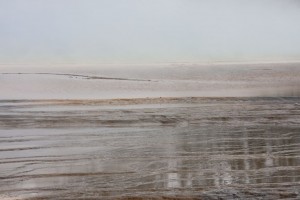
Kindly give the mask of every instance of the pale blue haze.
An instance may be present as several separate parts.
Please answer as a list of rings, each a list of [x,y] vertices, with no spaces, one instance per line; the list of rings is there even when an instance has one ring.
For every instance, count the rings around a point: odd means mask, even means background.
[[[87,63],[91,64],[102,63],[143,63],[166,62],[201,62],[254,60],[300,60],[300,1],[296,0],[0,0],[0,63]]]

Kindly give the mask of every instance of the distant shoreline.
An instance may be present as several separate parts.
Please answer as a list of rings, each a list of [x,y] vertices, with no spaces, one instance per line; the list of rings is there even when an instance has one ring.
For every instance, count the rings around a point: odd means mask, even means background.
[[[129,98],[188,97],[268,97],[300,97],[300,64],[275,64],[215,65],[185,65],[183,64],[159,66],[126,66],[82,67],[72,66],[68,67],[58,66],[0,66],[0,87],[1,95],[0,99],[108,99]]]
[[[79,105],[93,105],[93,106],[97,105],[101,106],[102,105],[125,105],[148,104],[187,104],[192,103],[190,104],[202,102],[204,103],[207,102],[213,103],[211,102],[232,101],[254,101],[258,100],[259,101],[264,100],[268,101],[269,100],[273,101],[276,100],[283,101],[281,100],[296,99],[300,97],[150,97],[148,98],[125,98],[103,99],[4,99],[0,100],[0,103],[30,103],[42,105],[66,105],[70,106]]]
[[[206,61],[200,62],[202,61],[196,62],[189,61],[175,62],[160,62],[138,63],[117,63],[119,62],[113,63],[92,63],[94,64],[86,63],[0,63],[0,67],[3,66],[9,65],[10,66],[80,66],[84,67],[105,66],[162,66],[167,65],[165,66],[172,65],[198,65],[200,66],[205,65],[203,66],[212,65],[244,65],[251,64],[255,65],[264,64],[300,64],[300,60],[289,60],[275,61],[269,60],[271,61]]]

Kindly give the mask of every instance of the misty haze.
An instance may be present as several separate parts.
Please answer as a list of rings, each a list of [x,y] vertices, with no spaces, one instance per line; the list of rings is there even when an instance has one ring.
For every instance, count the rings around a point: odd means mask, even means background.
[[[121,200],[166,199],[174,200],[191,199],[207,200],[222,199],[300,199],[300,1],[294,0],[86,0],[0,0],[0,199],[117,199]]]

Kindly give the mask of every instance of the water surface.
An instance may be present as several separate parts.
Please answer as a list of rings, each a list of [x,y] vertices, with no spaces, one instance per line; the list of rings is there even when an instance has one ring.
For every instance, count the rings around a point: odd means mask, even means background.
[[[300,199],[300,101],[299,97],[289,98],[272,98],[175,98],[100,100],[0,100],[0,198],[5,199],[29,198],[46,199],[105,199],[154,198],[229,199],[278,199],[283,198]]]

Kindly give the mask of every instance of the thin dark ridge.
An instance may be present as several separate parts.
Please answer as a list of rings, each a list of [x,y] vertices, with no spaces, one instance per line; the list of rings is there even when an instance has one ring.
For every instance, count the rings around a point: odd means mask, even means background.
[[[50,75],[63,76],[67,76],[78,77],[86,79],[94,79],[111,80],[115,80],[132,81],[151,81],[153,80],[139,79],[122,78],[116,77],[105,77],[95,76],[83,75],[77,74],[59,73],[0,73],[3,75]]]
[[[90,99],[82,98],[84,99],[76,98],[60,98],[56,99],[56,98],[51,99],[45,98],[47,99],[38,99],[40,98],[32,99],[0,99],[0,103],[5,102],[36,102],[59,101],[63,102],[64,101],[81,101],[92,102],[113,101],[125,101],[146,100],[182,100],[186,99],[195,100],[246,100],[244,101],[253,100],[293,100],[300,99],[300,97],[294,96],[287,96],[279,97],[273,96],[275,97],[269,96],[271,97],[265,96],[267,97],[259,96],[218,96],[171,96],[165,97],[161,96],[163,97],[143,97],[121,98],[116,98],[104,99],[100,98]]]

